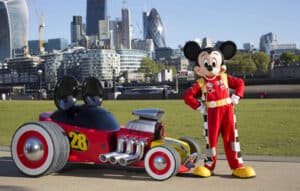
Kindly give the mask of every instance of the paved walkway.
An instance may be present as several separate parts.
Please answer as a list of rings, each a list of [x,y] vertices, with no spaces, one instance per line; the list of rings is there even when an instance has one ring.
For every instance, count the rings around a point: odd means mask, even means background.
[[[58,191],[62,190],[67,191],[87,190],[90,191],[96,190],[107,191],[122,190],[122,191],[149,190],[153,191],[200,190],[209,191],[213,190],[248,191],[257,190],[261,191],[265,190],[280,191],[284,190],[293,191],[300,191],[299,173],[300,169],[300,163],[298,158],[290,158],[294,161],[292,163],[290,160],[281,162],[251,161],[246,161],[246,164],[255,167],[258,177],[250,179],[242,179],[233,178],[225,160],[219,160],[215,172],[215,176],[208,178],[202,178],[194,177],[189,173],[171,178],[165,181],[154,181],[146,174],[144,170],[130,169],[126,170],[106,167],[97,165],[69,165],[60,174],[54,174],[37,178],[28,178],[19,173],[12,161],[9,151],[3,151],[8,149],[0,148],[2,151],[0,151],[0,191],[50,191],[54,190]]]

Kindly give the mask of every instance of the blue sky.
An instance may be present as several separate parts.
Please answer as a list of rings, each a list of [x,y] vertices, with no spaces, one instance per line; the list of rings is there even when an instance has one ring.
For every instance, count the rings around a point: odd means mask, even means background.
[[[213,40],[234,40],[240,49],[244,42],[252,42],[258,48],[259,39],[262,34],[272,32],[278,36],[279,43],[296,43],[298,48],[300,48],[300,0],[294,0],[232,0],[228,1],[222,0],[207,1],[199,0],[148,0],[146,4],[144,0],[127,0],[127,6],[131,11],[131,15],[134,37],[142,37],[141,29],[143,28],[142,23],[142,12],[146,9],[156,8],[161,16],[164,25],[167,45],[173,48],[183,45],[186,41],[198,38],[208,37]],[[86,0],[27,0],[30,13],[30,19],[29,40],[38,39],[38,14],[43,13],[45,21],[44,39],[63,37],[64,38],[70,39],[70,24],[73,15],[82,15],[85,22],[86,8]],[[108,0],[108,13],[111,19],[121,16],[122,0]]]

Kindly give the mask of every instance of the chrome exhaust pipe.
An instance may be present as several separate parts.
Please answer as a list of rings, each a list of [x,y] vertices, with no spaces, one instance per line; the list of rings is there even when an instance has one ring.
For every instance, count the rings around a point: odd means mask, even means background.
[[[133,155],[132,155],[125,157],[121,157],[118,161],[118,163],[122,166],[127,166],[127,165],[142,159],[142,158],[144,154],[144,149],[145,143],[142,139],[141,141],[137,142],[136,147],[136,153]]]
[[[134,150],[134,146],[136,143],[136,139],[133,137],[127,140],[126,151],[127,154],[133,154]]]
[[[123,152],[124,152],[124,150],[126,138],[122,136],[123,137],[118,138],[117,146],[117,150],[116,152],[112,152],[104,154],[100,154],[99,156],[99,160],[104,163],[107,162],[108,162],[111,157],[119,155]]]
[[[124,148],[126,140],[127,140],[126,137],[122,136],[119,138],[118,139],[117,148],[117,152],[121,153],[124,152]]]
[[[109,158],[109,162],[112,164],[117,164],[120,159],[125,157],[129,157],[130,155],[126,153],[119,153],[119,155],[113,156]]]
[[[120,159],[123,158],[129,157],[132,153],[133,155],[134,147],[134,146],[136,142],[135,138],[133,137],[134,138],[127,139],[126,142],[126,153],[119,153],[119,155],[114,155],[109,158],[110,163],[115,164],[117,164]]]
[[[121,154],[117,152],[110,152],[112,153],[103,154],[99,155],[99,160],[104,163],[109,161],[110,158],[114,156]]]

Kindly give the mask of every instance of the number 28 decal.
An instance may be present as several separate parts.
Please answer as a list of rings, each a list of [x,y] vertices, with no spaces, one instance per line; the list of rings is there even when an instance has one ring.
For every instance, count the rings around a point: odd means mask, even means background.
[[[86,135],[77,132],[71,131],[68,135],[70,139],[70,145],[71,149],[73,149],[81,151],[86,151],[88,148],[88,141]]]

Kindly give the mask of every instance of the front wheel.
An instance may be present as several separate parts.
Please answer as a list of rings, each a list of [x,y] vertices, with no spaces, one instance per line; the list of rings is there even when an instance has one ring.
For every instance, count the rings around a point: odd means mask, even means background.
[[[179,154],[174,148],[167,146],[159,146],[151,149],[146,154],[144,162],[146,171],[149,176],[156,180],[165,180],[177,174],[181,163],[181,160]]]

